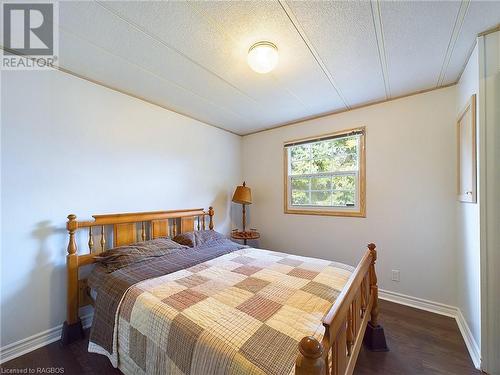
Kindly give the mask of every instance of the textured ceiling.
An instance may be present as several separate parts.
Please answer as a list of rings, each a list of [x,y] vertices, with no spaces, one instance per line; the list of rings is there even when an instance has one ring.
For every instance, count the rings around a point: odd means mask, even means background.
[[[245,134],[304,118],[354,107],[456,82],[474,45],[476,34],[500,23],[500,1],[448,1],[438,2],[406,1],[320,2],[279,0],[281,1],[175,2],[92,1],[60,3],[60,66],[70,72],[238,134]],[[281,61],[272,73],[261,75],[252,71],[246,63],[247,51],[252,44],[261,40],[270,40],[278,46]]]

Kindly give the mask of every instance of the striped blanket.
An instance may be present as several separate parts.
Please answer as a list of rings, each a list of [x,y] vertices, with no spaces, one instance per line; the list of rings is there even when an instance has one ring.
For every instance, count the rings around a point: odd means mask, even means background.
[[[121,302],[115,318],[113,345],[118,355],[110,359],[126,374],[290,374],[294,372],[294,365],[298,352],[298,342],[305,336],[312,335],[319,339],[325,331],[320,321],[332,305],[353,271],[351,266],[329,261],[249,248],[244,248],[169,274],[137,283],[128,289]]]

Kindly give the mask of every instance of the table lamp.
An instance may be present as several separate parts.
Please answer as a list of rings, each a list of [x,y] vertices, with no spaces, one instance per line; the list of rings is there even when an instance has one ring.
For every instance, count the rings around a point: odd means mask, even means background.
[[[232,201],[236,203],[242,204],[242,225],[243,227],[242,232],[245,232],[246,226],[246,210],[245,206],[252,203],[251,188],[247,187],[245,182],[243,182],[243,184],[236,187],[236,189],[233,196]]]

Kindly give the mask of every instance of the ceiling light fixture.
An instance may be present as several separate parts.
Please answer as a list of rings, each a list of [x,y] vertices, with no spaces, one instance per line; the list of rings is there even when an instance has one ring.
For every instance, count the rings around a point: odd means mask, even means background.
[[[268,41],[261,41],[256,43],[251,46],[248,52],[248,56],[247,60],[249,65],[255,72],[263,74],[271,71],[275,68],[278,63],[278,50],[275,44]]]

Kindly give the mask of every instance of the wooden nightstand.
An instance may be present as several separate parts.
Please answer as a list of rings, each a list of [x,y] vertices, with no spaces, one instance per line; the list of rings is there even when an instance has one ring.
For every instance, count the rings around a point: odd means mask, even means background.
[[[246,231],[242,232],[237,229],[233,229],[231,233],[231,238],[234,239],[238,240],[242,240],[244,241],[244,245],[247,245],[247,240],[254,240],[260,238],[260,233],[257,232],[256,229],[251,229],[250,231]]]

